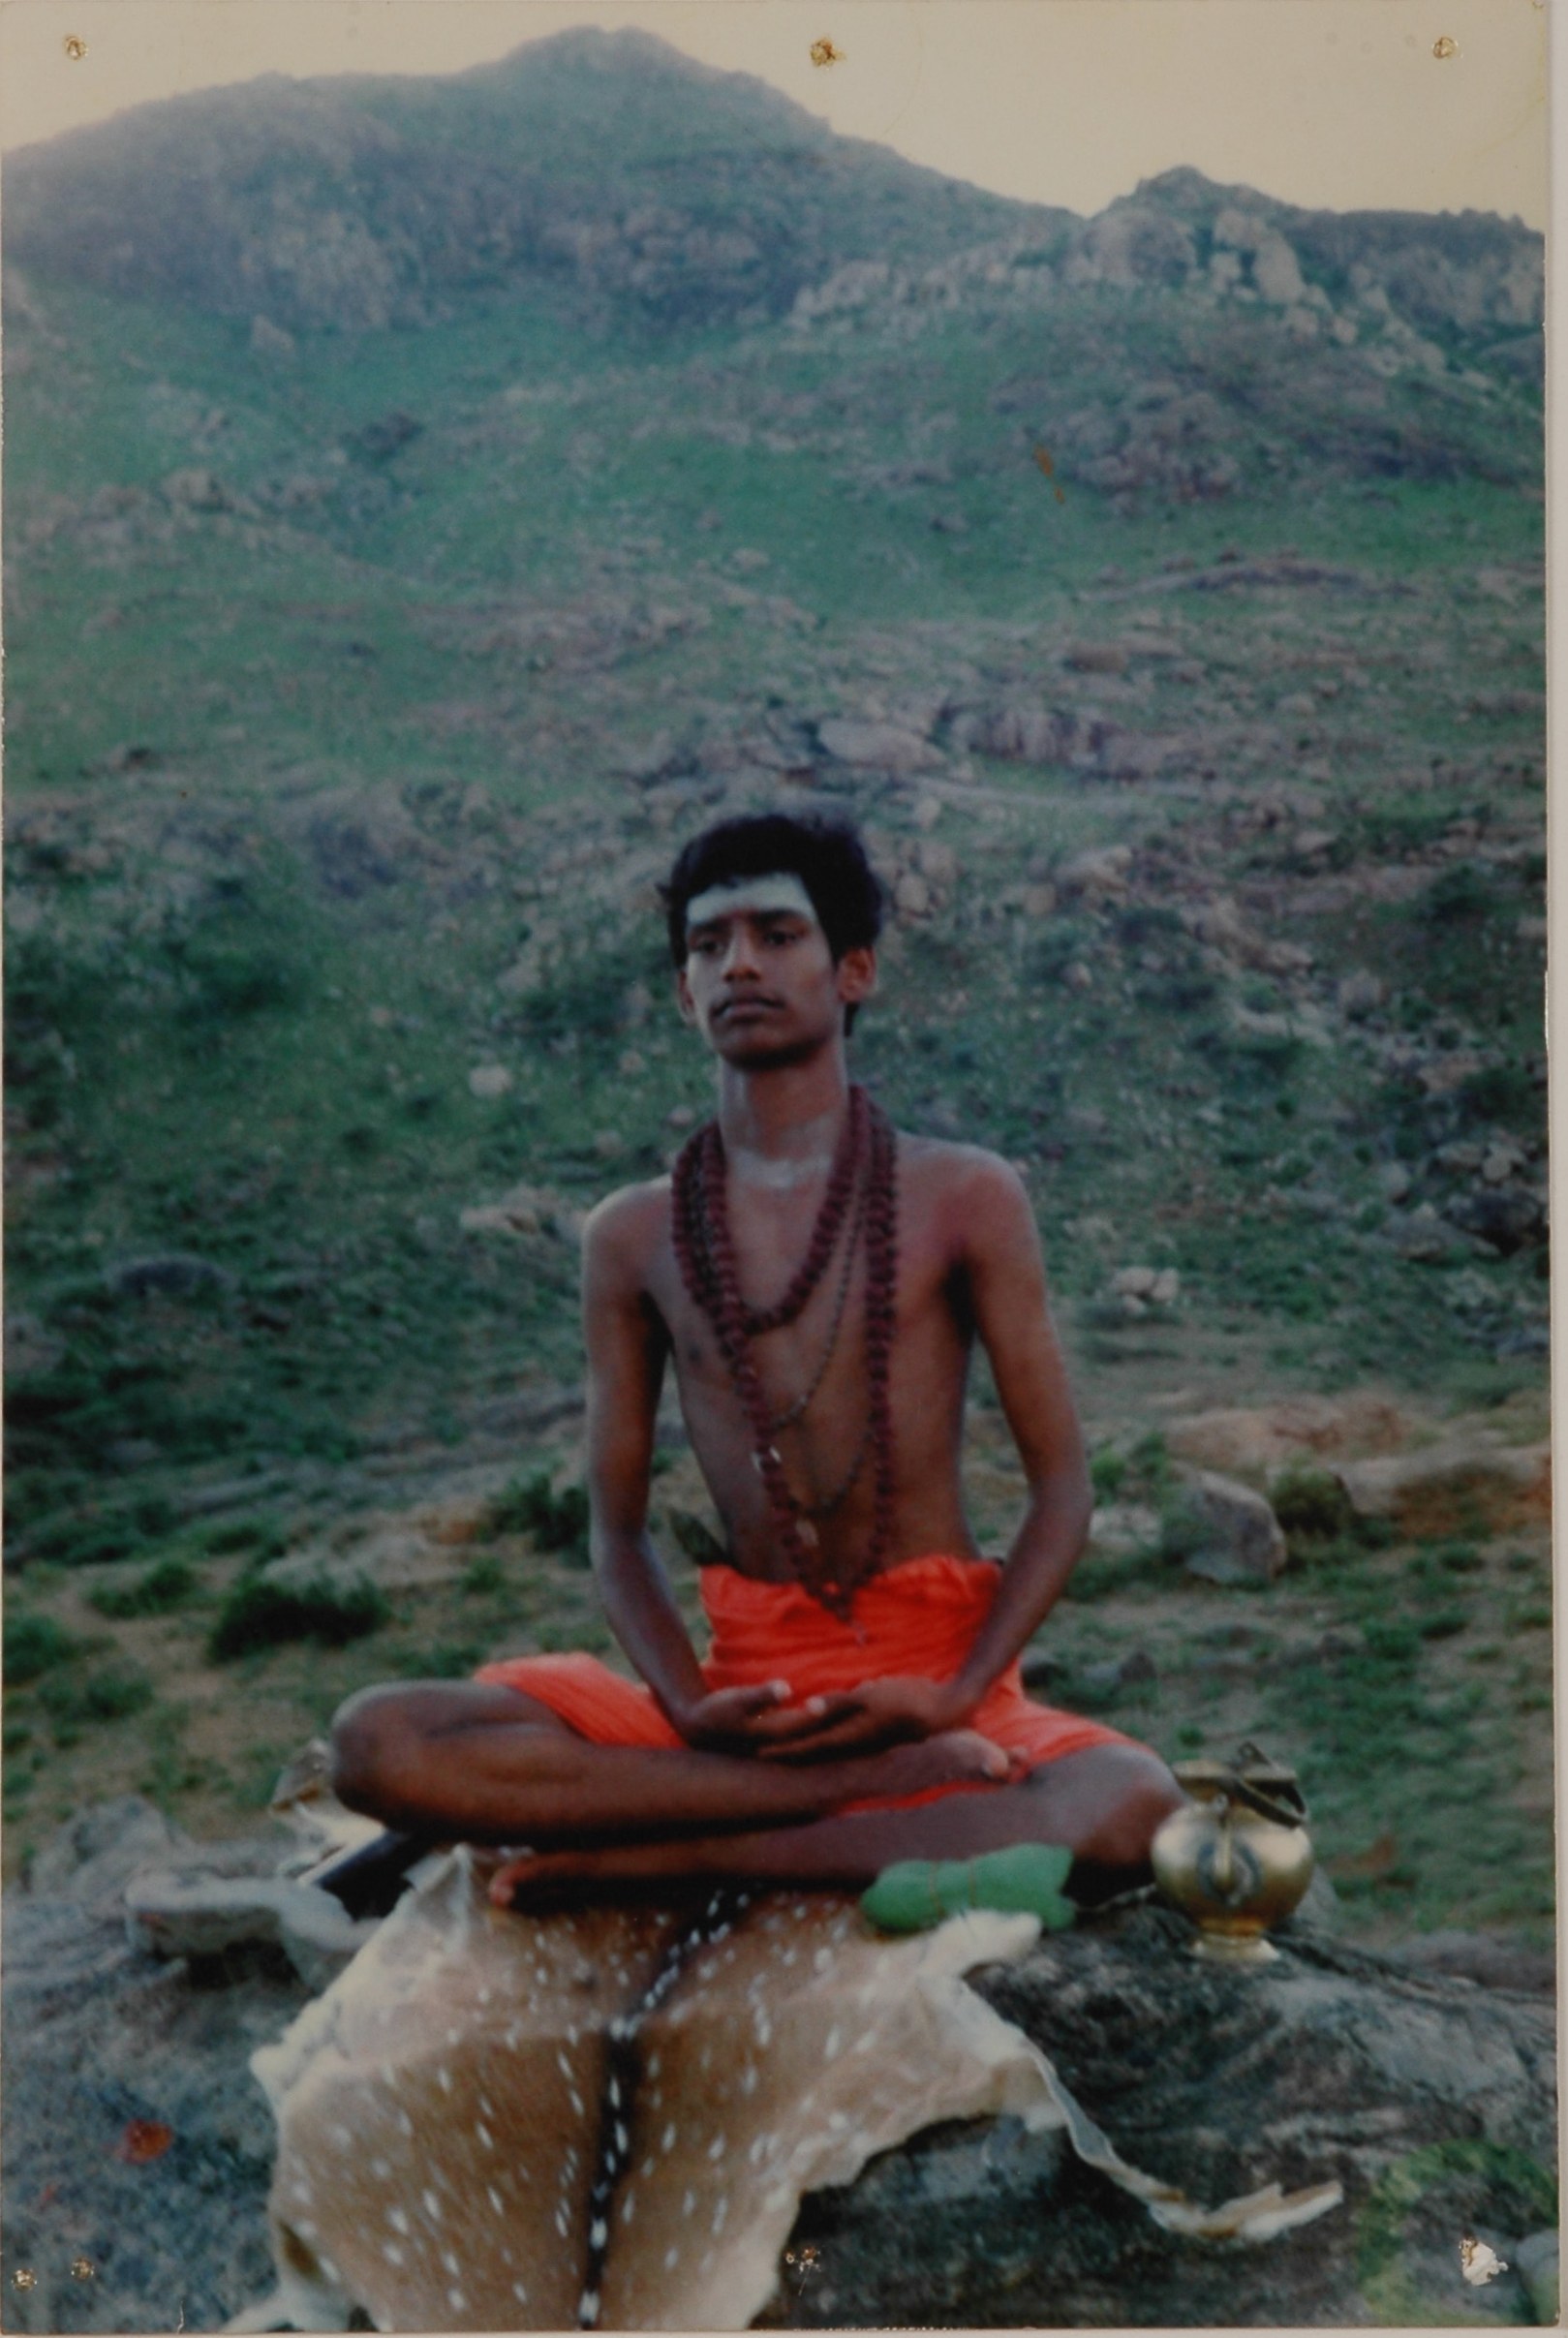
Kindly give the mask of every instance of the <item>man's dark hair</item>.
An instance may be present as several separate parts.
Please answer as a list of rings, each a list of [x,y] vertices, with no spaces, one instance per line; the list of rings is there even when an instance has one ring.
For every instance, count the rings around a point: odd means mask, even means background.
[[[836,964],[850,948],[874,946],[882,929],[884,890],[871,866],[860,835],[847,820],[828,815],[769,814],[732,818],[714,825],[691,841],[681,852],[662,890],[672,960],[679,969],[687,960],[687,906],[710,887],[759,876],[787,873],[798,877],[812,902]]]

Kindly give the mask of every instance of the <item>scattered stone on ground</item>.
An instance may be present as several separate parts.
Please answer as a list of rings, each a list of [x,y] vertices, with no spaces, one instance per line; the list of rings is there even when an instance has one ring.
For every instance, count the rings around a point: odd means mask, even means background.
[[[1176,1519],[1185,1572],[1216,1584],[1268,1583],[1283,1572],[1288,1556],[1284,1536],[1268,1499],[1250,1487],[1212,1471],[1184,1470]]]

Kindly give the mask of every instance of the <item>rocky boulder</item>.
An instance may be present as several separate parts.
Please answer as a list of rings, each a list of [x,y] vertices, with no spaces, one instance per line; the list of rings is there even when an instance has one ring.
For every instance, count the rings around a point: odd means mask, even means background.
[[[1262,1408],[1221,1408],[1173,1419],[1166,1433],[1169,1450],[1179,1459],[1223,1472],[1262,1478],[1292,1463],[1333,1456],[1375,1455],[1395,1451],[1409,1439],[1412,1424],[1393,1401],[1372,1392],[1355,1392],[1342,1397],[1297,1396]]]
[[[1153,1903],[1052,1938],[1016,1968],[976,1975],[971,1985],[1043,2048],[1081,2105],[1133,2162],[1210,2199],[1279,2181],[1288,2188],[1337,2177],[1345,2201],[1314,2224],[1259,2245],[1220,2247],[1152,2230],[1138,2205],[1076,2165],[1057,2135],[1027,2138],[1011,2123],[936,2131],[873,2164],[851,2188],[808,2199],[791,2238],[775,2324],[1307,2325],[1531,2320],[1530,2304],[1516,2270],[1476,2291],[1463,2282],[1458,2241],[1472,2234],[1514,2266],[1520,2240],[1553,2221],[1554,2010],[1545,1997],[1412,1975],[1317,1932],[1296,1929],[1276,1966],[1226,1972],[1191,1959],[1184,1921]]]
[[[1334,1471],[1359,1516],[1390,1520],[1405,1537],[1503,1531],[1551,1519],[1551,1444],[1511,1447],[1474,1429],[1409,1453],[1390,1455],[1337,1465]]]
[[[1186,1573],[1219,1584],[1271,1582],[1284,1570],[1288,1554],[1284,1535],[1267,1498],[1249,1487],[1209,1470],[1184,1473],[1180,1494],[1165,1523],[1166,1546],[1180,1552]]]
[[[1047,2054],[1089,2116],[1133,2164],[1203,2200],[1338,2181],[1344,2201],[1309,2226],[1250,2246],[1181,2238],[1073,2153],[1060,2130],[1030,2134],[1015,2115],[941,2125],[876,2158],[847,2186],[808,2196],[782,2257],[772,2326],[1344,2324],[1530,2318],[1517,2268],[1473,2293],[1461,2282],[1458,2241],[1472,2234],[1514,2268],[1544,2256],[1532,2237],[1553,2222],[1553,2007],[1544,1992],[1476,1982],[1451,1938],[1441,1972],[1405,1969],[1296,1923],[1276,1966],[1237,1973],[1195,1962],[1184,1920],[1144,1901],[1050,1937],[1016,1965],[981,1967],[970,1985]],[[126,1933],[126,1884],[149,1857],[192,1867],[197,1851],[135,1798],[83,1814],[39,1854],[30,1886],[7,1892],[5,2184],[8,2261],[35,2278],[9,2295],[9,2326],[19,2331],[214,2329],[272,2290],[264,2210],[274,2150],[273,2122],[249,2060],[300,2012],[310,1993],[276,1947],[233,1937],[215,1953],[158,1959]],[[231,1874],[289,1860],[282,1837],[199,1850]]]

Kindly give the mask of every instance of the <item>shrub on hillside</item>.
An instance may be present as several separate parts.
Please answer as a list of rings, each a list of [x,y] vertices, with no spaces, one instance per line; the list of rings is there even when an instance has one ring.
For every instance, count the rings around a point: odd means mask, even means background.
[[[88,1593],[89,1602],[99,1613],[112,1618],[133,1618],[164,1614],[185,1603],[200,1589],[201,1580],[197,1570],[184,1558],[169,1555],[147,1570],[131,1585],[104,1584]]]
[[[4,1623],[4,1683],[9,1688],[28,1683],[77,1653],[77,1642],[53,1617],[25,1614],[7,1614]]]
[[[155,1692],[151,1680],[138,1670],[107,1670],[81,1678],[57,1676],[45,1680],[39,1693],[54,1726],[57,1742],[68,1743],[81,1725],[103,1723],[127,1717],[151,1705]]]
[[[1299,1555],[1298,1545],[1323,1544],[1354,1533],[1355,1514],[1345,1488],[1329,1472],[1294,1463],[1282,1470],[1270,1487],[1270,1501],[1294,1556]]]
[[[514,1480],[489,1503],[483,1529],[488,1536],[521,1532],[529,1534],[540,1550],[561,1553],[570,1563],[585,1566],[589,1563],[589,1504],[585,1490],[573,1483],[555,1492],[547,1470],[538,1469],[525,1480]]]
[[[363,1580],[343,1590],[323,1580],[296,1585],[280,1584],[263,1577],[247,1577],[232,1587],[224,1602],[209,1639],[209,1652],[219,1661],[229,1661],[267,1646],[308,1638],[337,1647],[376,1631],[391,1617],[390,1604],[377,1587]]]

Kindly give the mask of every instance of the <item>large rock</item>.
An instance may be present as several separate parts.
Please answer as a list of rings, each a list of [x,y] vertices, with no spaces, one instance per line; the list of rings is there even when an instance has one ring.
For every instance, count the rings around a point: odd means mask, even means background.
[[[1482,1532],[1493,1533],[1549,1521],[1551,1514],[1551,1444],[1511,1447],[1491,1440],[1480,1430],[1469,1430],[1416,1451],[1338,1464],[1333,1469],[1359,1516],[1390,1520],[1404,1537]]]
[[[1473,2233],[1511,2262],[1514,2242],[1545,2222],[1554,2153],[1554,2020],[1548,1999],[1415,1977],[1316,1931],[1295,1930],[1278,1965],[1230,1973],[1191,1960],[1182,1919],[1150,1905],[1051,1939],[1016,1968],[977,1976],[972,1985],[1041,2046],[1082,2105],[1131,2160],[1205,2198],[1226,2197],[1278,2178],[1287,2187],[1337,2177],[1345,2203],[1316,2223],[1260,2245],[1220,2248],[1153,2230],[1135,2203],[1074,2163],[1050,2135],[1030,2140],[1006,2123],[935,2133],[874,2164],[850,2189],[807,2200],[791,2238],[783,2304],[766,2320],[788,2326],[907,2324],[1326,2326],[1531,2318],[1516,2272],[1476,2292],[1461,2281],[1458,2237]]]
[[[1146,1904],[1054,1936],[1013,1968],[983,1967],[971,1986],[1034,2043],[1126,2158],[1203,2200],[1338,2180],[1346,2199],[1313,2225],[1255,2246],[1216,2245],[1157,2229],[1143,2206],[1069,2151],[1061,2129],[1030,2133],[1016,2116],[946,2124],[875,2159],[852,2184],[807,2197],[781,2258],[779,2298],[765,2321],[791,2325],[1337,2325],[1528,2316],[1516,2273],[1468,2297],[1460,2282],[1457,2236],[1470,2232],[1516,2265],[1518,2241],[1550,2224],[1543,2200],[1554,2131],[1553,2007],[1544,1995],[1414,1974],[1296,1924],[1276,1967],[1230,1973],[1192,1961],[1183,1920]],[[272,2286],[264,2217],[275,2129],[248,2058],[302,2010],[307,1993],[275,1952],[234,1944],[213,1964],[162,1963],[131,1946],[99,1860],[146,1814],[123,1804],[82,1815],[35,1865],[56,1888],[7,1892],[6,2233],[9,2264],[36,2270],[36,2288],[8,2292],[9,2327],[23,2331],[215,2329]]]
[[[1394,1451],[1407,1441],[1413,1425],[1392,1400],[1368,1391],[1334,1398],[1304,1395],[1259,1408],[1222,1408],[1174,1419],[1167,1428],[1167,1443],[1173,1456],[1210,1469],[1262,1479],[1285,1465],[1334,1456],[1370,1455]]]
[[[1213,1471],[1193,1471],[1184,1475],[1174,1523],[1181,1539],[1184,1564],[1187,1573],[1219,1584],[1271,1582],[1284,1570],[1288,1554],[1284,1535],[1267,1498],[1253,1489]]]
[[[938,751],[920,735],[887,723],[829,717],[818,724],[818,734],[823,750],[837,761],[900,774],[934,769],[944,760]]]

